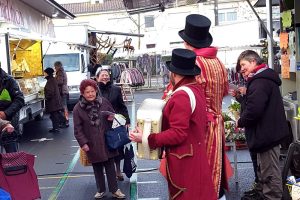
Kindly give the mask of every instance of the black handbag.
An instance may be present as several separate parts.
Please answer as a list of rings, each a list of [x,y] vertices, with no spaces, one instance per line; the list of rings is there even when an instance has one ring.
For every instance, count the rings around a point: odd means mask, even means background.
[[[133,147],[130,143],[130,145],[129,149],[126,145],[125,149],[124,158],[123,171],[128,178],[130,178],[135,171],[136,171],[137,167],[136,163],[134,161],[134,154]]]
[[[115,119],[120,125],[119,127],[109,129],[105,134],[105,138],[106,144],[110,150],[115,150],[131,142],[131,141],[129,138],[128,131],[126,127],[127,126],[122,125],[121,124],[116,118]]]

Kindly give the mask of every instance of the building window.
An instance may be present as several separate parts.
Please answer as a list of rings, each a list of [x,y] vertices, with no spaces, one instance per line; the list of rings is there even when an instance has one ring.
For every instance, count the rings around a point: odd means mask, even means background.
[[[218,17],[219,23],[223,23],[237,21],[237,13],[236,11],[232,11],[231,9],[231,11],[221,10],[220,12],[219,10]]]
[[[147,49],[151,48],[155,48],[156,44],[146,44],[146,47]]]
[[[236,21],[237,19],[237,12],[228,12],[227,15],[227,21]]]
[[[225,13],[219,13],[218,15],[218,19],[220,23],[223,22],[225,22]]]
[[[145,16],[145,28],[150,28],[154,27],[154,16]]]

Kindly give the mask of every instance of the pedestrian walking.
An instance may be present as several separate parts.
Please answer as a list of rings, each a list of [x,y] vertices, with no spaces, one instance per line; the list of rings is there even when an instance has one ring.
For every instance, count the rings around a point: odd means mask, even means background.
[[[121,88],[117,86],[112,83],[110,78],[109,71],[104,69],[98,68],[97,72],[96,73],[96,77],[98,84],[100,96],[106,98],[111,104],[116,113],[124,116],[126,120],[126,126],[129,127],[130,123],[130,119],[129,117],[128,110],[123,100],[122,91],[121,93]],[[117,178],[120,182],[124,180],[124,178],[121,171],[121,162],[124,158],[124,146],[123,146],[118,149],[119,155],[114,158],[115,162]]]
[[[228,184],[229,179],[232,174],[232,168],[225,152],[225,134],[224,123],[222,115],[222,98],[228,94],[228,78],[226,69],[222,62],[218,59],[217,54],[218,51],[216,47],[211,46],[213,39],[209,31],[212,22],[205,16],[197,14],[191,14],[186,17],[185,29],[179,31],[179,35],[184,41],[185,48],[194,51],[197,57],[196,62],[200,68],[202,73],[196,77],[198,83],[204,88],[206,100],[206,106],[208,122],[208,127],[205,139],[208,159],[212,172],[212,177],[215,190],[219,195],[220,199],[224,194],[224,189],[229,189]]]
[[[116,177],[116,173],[114,163],[114,157],[118,155],[117,150],[109,151],[104,138],[105,132],[111,128],[113,117],[103,113],[114,112],[113,108],[107,99],[100,97],[97,93],[98,89],[97,82],[90,79],[81,81],[80,88],[81,95],[79,101],[75,106],[73,110],[74,133],[75,137],[83,151],[85,151],[89,160],[92,164],[94,172],[97,188],[97,192],[94,197],[99,200],[104,197],[106,192],[105,179],[103,169],[105,169],[109,190],[115,198],[123,199],[127,197],[118,188]]]
[[[56,61],[54,64],[55,70],[55,78],[58,85],[60,95],[63,107],[63,116],[61,121],[60,122],[60,127],[62,128],[69,127],[69,116],[68,112],[67,103],[69,95],[68,86],[67,76],[66,72],[65,72],[62,64],[60,61]]]
[[[281,200],[282,196],[282,180],[279,160],[280,152],[280,144],[288,135],[288,129],[282,98],[279,87],[281,85],[281,81],[277,73],[276,73],[266,65],[257,53],[251,50],[246,50],[240,54],[237,63],[237,67],[240,67],[242,75],[247,78],[247,89],[245,99],[245,107],[237,123],[238,127],[244,127],[245,129],[246,139],[250,152],[257,152],[257,166],[258,183],[256,187],[257,193],[255,194],[246,195],[241,199],[246,200],[257,200],[262,199],[277,200]]]
[[[11,141],[7,141],[7,144],[4,145],[4,150],[5,148],[6,153],[17,152],[18,148],[17,142],[17,138],[19,134],[19,117],[20,113],[19,112],[24,105],[25,105],[24,96],[20,89],[20,88],[17,82],[14,78],[10,76],[1,68],[0,69],[0,119],[10,121],[15,131],[14,137],[10,137]]]
[[[45,79],[47,80],[46,84],[44,88],[45,102],[45,111],[49,113],[50,114],[50,118],[52,122],[52,129],[49,130],[49,132],[56,133],[60,132],[59,125],[61,117],[61,113],[60,112],[63,108],[60,96],[58,85],[55,78],[53,77],[54,71],[54,69],[50,68],[46,68],[44,71]]]
[[[206,153],[205,139],[207,123],[207,119],[205,114],[206,106],[203,88],[195,81],[195,76],[200,74],[201,71],[199,67],[195,65],[196,56],[194,52],[186,49],[173,49],[171,61],[167,65],[170,72],[170,79],[173,86],[174,92],[167,102],[163,110],[162,128],[162,132],[155,134],[149,134],[148,141],[150,149],[165,147],[166,165],[167,178],[170,198],[176,200],[189,200],[193,199],[217,200],[217,194],[213,186],[211,170],[210,170]],[[142,142],[143,132],[138,126],[135,130],[130,131],[130,139],[137,142]],[[187,89],[191,94],[187,93],[183,88]]]

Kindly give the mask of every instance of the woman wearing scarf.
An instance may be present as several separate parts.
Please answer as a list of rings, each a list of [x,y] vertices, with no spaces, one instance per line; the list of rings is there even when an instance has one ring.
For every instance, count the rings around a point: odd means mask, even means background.
[[[99,68],[98,69],[96,73],[96,77],[98,84],[100,92],[100,96],[106,98],[111,104],[116,113],[123,115],[126,119],[126,125],[129,126],[130,124],[130,120],[127,107],[126,106],[123,100],[121,89],[120,87],[114,85],[110,80],[110,76],[108,70],[107,70]],[[114,158],[116,167],[117,178],[120,182],[124,180],[121,170],[120,165],[121,160],[124,159],[124,146],[118,149],[118,151],[119,155]]]
[[[114,112],[114,111],[110,103],[104,98],[100,97],[97,93],[98,89],[97,84],[95,81],[89,79],[81,81],[80,88],[81,96],[78,103],[75,106],[73,111],[74,129],[74,134],[80,146],[87,154],[88,159],[92,164],[96,181],[98,191],[95,195],[95,199],[100,199],[104,197],[106,188],[105,187],[105,179],[103,171],[103,168],[105,168],[109,190],[114,198],[124,199],[125,195],[118,188],[115,169],[114,166],[114,157],[118,155],[118,151],[109,151],[105,142],[105,132],[111,127],[113,118],[108,112]]]

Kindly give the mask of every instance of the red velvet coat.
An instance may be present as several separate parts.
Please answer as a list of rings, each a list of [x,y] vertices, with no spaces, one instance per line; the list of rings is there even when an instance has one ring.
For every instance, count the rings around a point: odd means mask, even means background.
[[[167,170],[167,176],[170,195],[170,199],[183,200],[217,200],[217,195],[213,187],[211,172],[209,168],[208,161],[206,154],[205,135],[207,122],[205,108],[205,101],[204,92],[200,85],[195,83],[193,79],[189,79],[185,78],[175,85],[174,90],[182,85],[189,87],[194,93],[196,100],[196,107],[194,112],[192,113],[189,97],[185,91],[177,91],[168,101],[163,112],[163,132],[156,134],[150,134],[148,141],[151,149],[166,146]]]

